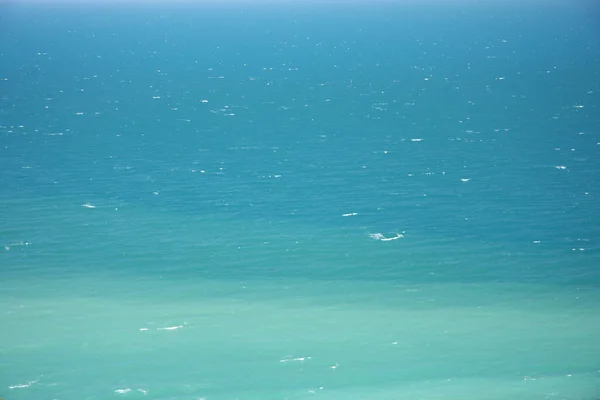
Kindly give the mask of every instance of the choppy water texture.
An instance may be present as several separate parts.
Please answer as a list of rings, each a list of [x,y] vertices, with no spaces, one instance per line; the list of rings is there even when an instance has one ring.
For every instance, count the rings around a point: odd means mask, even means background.
[[[321,398],[379,400],[550,399],[593,400],[600,396],[600,75],[600,32],[597,6],[579,0],[565,5],[506,4],[499,6],[451,3],[417,6],[406,3],[326,5],[135,6],[0,6],[0,359],[0,396],[7,400],[154,399],[260,400]]]

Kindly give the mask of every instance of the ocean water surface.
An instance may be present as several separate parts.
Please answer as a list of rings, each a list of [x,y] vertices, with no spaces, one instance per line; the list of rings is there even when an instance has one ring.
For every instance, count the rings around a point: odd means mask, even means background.
[[[396,3],[136,5],[33,5],[8,3],[0,6],[0,395],[4,400],[158,399],[233,400],[336,399],[386,400],[543,399],[594,400],[600,396],[600,36],[597,5],[590,1],[540,4]]]

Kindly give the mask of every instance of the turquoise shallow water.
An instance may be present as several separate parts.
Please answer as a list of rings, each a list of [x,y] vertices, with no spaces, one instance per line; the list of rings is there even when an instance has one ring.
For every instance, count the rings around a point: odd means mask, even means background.
[[[0,52],[0,326],[0,397],[7,399],[355,399],[596,399],[599,395],[600,326],[599,79],[600,46],[592,2],[540,8],[529,5],[494,7],[452,3],[436,8],[407,5],[252,5],[185,7],[37,7],[2,5]]]

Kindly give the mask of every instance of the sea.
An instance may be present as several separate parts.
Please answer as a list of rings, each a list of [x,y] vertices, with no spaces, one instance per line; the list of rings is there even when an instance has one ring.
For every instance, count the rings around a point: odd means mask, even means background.
[[[7,1],[0,5],[0,398],[6,400],[595,400],[600,396],[600,5],[593,1],[358,0],[153,2],[48,2]]]

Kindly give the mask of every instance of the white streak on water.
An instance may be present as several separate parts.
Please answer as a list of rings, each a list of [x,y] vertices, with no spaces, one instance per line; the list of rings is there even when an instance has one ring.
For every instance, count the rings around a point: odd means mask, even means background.
[[[309,360],[313,357],[308,356],[310,357],[299,357],[293,358],[285,357],[285,358],[278,360],[281,362],[279,363],[296,362],[302,362],[308,360]]]
[[[35,381],[31,381],[25,384],[18,384],[13,386],[9,386],[9,389],[13,390],[14,389],[26,388],[29,387],[34,384],[40,381],[38,380],[33,380]]]
[[[383,241],[389,241],[396,240],[401,238],[405,238],[403,234],[395,233],[396,236],[390,237],[386,237],[381,233],[375,233],[373,234],[369,234],[369,238],[370,237],[373,239]]]
[[[161,328],[157,328],[157,330],[174,330],[179,329],[184,327],[184,325],[180,325],[178,326],[173,326]]]

